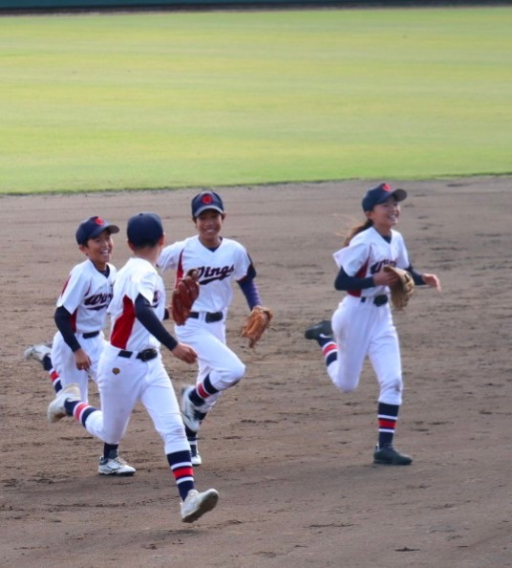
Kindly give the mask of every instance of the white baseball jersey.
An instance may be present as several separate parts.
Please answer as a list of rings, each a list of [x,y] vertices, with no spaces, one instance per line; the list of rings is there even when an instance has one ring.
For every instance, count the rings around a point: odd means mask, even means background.
[[[403,237],[399,232],[392,230],[391,235],[391,241],[387,242],[374,228],[370,227],[354,236],[351,241],[349,246],[343,248],[334,253],[333,256],[338,268],[342,267],[347,275],[362,278],[370,277],[381,270],[384,265],[390,265],[405,269],[409,266],[409,260]],[[386,294],[390,289],[386,286],[379,286],[361,290],[349,291],[348,294],[357,297],[376,296]]]
[[[65,342],[61,332],[57,331],[53,339],[51,357],[54,369],[59,375],[63,388],[71,383],[77,383],[80,388],[82,401],[88,401],[88,382],[89,376],[95,380],[97,379],[97,365],[105,343],[103,329],[106,323],[107,309],[112,297],[114,281],[116,276],[116,268],[108,263],[109,271],[108,277],[98,271],[92,262],[88,259],[72,268],[57,302],[57,307],[64,307],[71,315],[71,326],[77,337],[81,346],[86,352],[90,358],[91,364],[89,371],[77,370],[74,355],[70,348]],[[99,334],[91,338],[84,338],[83,333],[99,332]]]
[[[158,260],[158,266],[164,270],[171,269],[176,270],[176,281],[179,281],[188,270],[196,268],[199,272],[200,293],[192,308],[193,311],[204,312],[216,312],[225,311],[231,303],[233,296],[232,282],[241,280],[247,275],[252,262],[246,250],[240,243],[224,237],[219,247],[212,251],[201,243],[198,236],[194,236],[182,241],[177,242],[164,248]]]
[[[140,293],[149,302],[159,320],[163,320],[165,312],[165,292],[163,280],[155,268],[149,261],[139,258],[131,258],[117,274],[113,292],[113,298],[108,310],[111,317],[111,327],[110,344],[120,349],[139,352],[149,348],[159,348],[160,343],[140,322],[135,315],[135,302]]]
[[[64,307],[71,315],[72,328],[77,333],[88,333],[102,330],[105,326],[108,306],[112,298],[112,292],[116,274],[116,268],[108,263],[109,271],[108,277],[98,271],[92,262],[88,259],[72,268],[57,302],[57,307]]]
[[[135,317],[135,301],[140,294],[149,302],[159,320],[163,319],[165,311],[165,292],[162,278],[150,262],[141,258],[132,257],[117,274],[112,301],[108,311],[111,317],[110,343],[105,348],[100,358],[98,369],[98,383],[102,411],[91,412],[85,421],[85,428],[93,435],[110,444],[119,444],[126,432],[133,409],[137,402],[142,402],[150,415],[156,430],[164,440],[164,450],[166,454],[189,451],[190,447],[186,438],[178,402],[169,376],[164,366],[160,355],[146,362],[133,357],[120,356],[120,350],[139,352],[149,348],[158,348],[161,344]]]

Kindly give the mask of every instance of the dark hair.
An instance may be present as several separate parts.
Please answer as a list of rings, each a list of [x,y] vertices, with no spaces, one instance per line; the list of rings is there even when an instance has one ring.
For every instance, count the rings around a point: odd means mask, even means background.
[[[345,238],[343,242],[343,248],[349,245],[353,237],[365,230],[373,226],[373,221],[370,219],[366,219],[366,221],[355,226],[351,229],[348,234]]]

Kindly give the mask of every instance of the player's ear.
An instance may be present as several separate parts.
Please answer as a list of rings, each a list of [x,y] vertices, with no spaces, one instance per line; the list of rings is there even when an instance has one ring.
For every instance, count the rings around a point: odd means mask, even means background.
[[[131,251],[135,251],[136,247],[128,240],[127,239],[127,244]]]
[[[79,250],[84,254],[87,255],[89,251],[88,246],[86,245],[80,244],[82,245],[78,245]]]

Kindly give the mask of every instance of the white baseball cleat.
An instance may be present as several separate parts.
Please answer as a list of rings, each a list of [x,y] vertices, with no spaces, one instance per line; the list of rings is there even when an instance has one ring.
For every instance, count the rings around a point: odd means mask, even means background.
[[[185,501],[181,503],[181,510],[182,522],[187,523],[191,523],[198,519],[207,512],[213,509],[217,504],[219,496],[218,492],[214,489],[210,489],[201,493],[194,489],[189,491]]]
[[[201,466],[202,464],[202,458],[198,452],[197,453],[197,449],[195,453],[191,453],[191,462],[193,466]]]
[[[26,360],[33,359],[43,364],[44,357],[51,354],[51,348],[44,344],[39,344],[28,347],[23,354],[23,359]]]
[[[200,428],[202,420],[204,417],[204,415],[200,413],[190,399],[189,394],[194,388],[193,386],[189,386],[182,389],[181,394],[181,410],[183,418],[184,423],[190,430],[194,432],[198,432]]]
[[[72,383],[65,386],[55,397],[48,407],[47,412],[47,418],[50,423],[54,423],[59,421],[68,415],[64,406],[66,401],[81,401],[81,396],[79,387],[77,383]]]
[[[118,456],[114,458],[105,458],[102,456],[99,461],[98,472],[99,474],[104,475],[131,476],[136,472],[135,468],[129,465],[125,460]]]
[[[198,466],[202,465],[202,459],[198,451],[198,443],[197,439],[193,439],[195,440],[188,440],[190,448],[191,460],[192,465],[194,466]]]

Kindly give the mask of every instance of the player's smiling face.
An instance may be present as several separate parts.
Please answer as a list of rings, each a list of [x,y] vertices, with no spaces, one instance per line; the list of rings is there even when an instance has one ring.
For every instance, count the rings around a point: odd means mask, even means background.
[[[399,204],[394,197],[389,197],[384,203],[374,206],[373,210],[367,213],[367,217],[373,221],[374,228],[381,234],[385,235],[389,235],[392,229],[398,222],[400,214],[400,208]]]
[[[106,229],[96,237],[92,238],[87,241],[87,246],[81,245],[79,248],[93,263],[97,269],[102,271],[106,269],[107,263],[110,262],[114,245],[112,237],[109,230]]]
[[[195,224],[199,235],[199,239],[202,244],[209,248],[213,248],[219,246],[221,241],[220,233],[225,215],[222,214],[215,210],[206,210],[199,215],[195,220]]]

